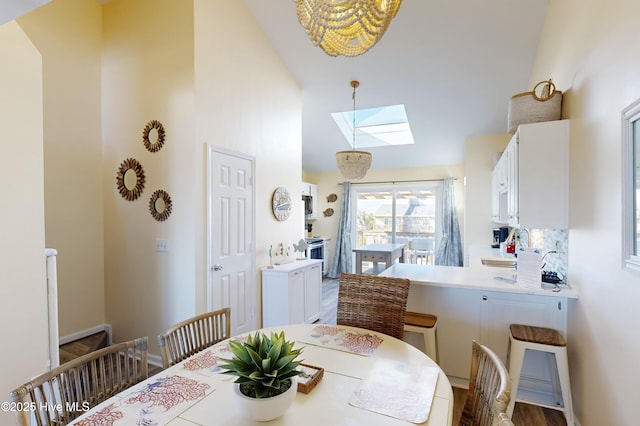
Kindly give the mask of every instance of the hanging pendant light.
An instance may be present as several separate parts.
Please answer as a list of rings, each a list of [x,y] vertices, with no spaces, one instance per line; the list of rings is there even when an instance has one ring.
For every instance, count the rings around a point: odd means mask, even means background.
[[[321,47],[328,55],[333,56],[341,55],[351,57],[360,55],[368,51],[380,40],[398,11],[402,0],[297,0],[297,11],[298,21],[305,30],[314,45]]]
[[[345,178],[352,179],[360,179],[364,177],[369,169],[372,161],[372,156],[370,152],[356,150],[356,110],[355,101],[356,89],[359,85],[359,82],[354,80],[350,84],[353,89],[352,97],[353,103],[352,141],[353,149],[348,151],[340,151],[336,153],[336,163],[341,173]]]

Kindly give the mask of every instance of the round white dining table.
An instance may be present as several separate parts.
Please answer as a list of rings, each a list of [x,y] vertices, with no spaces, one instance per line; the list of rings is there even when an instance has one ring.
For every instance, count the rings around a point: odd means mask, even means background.
[[[284,331],[286,340],[295,341],[294,348],[303,348],[300,358],[304,364],[324,369],[322,377],[307,395],[299,391],[293,404],[282,417],[268,422],[253,422],[245,418],[235,404],[233,386],[234,376],[220,374],[219,364],[222,358],[232,358],[227,341],[221,342],[171,367],[124,391],[85,413],[72,424],[77,425],[179,425],[190,426],[263,424],[300,426],[305,425],[404,425],[416,423],[432,426],[448,426],[452,424],[453,410],[453,393],[448,379],[442,370],[423,352],[403,341],[390,336],[358,328],[335,325],[311,324],[295,324],[259,330],[267,334]],[[246,334],[231,338],[242,342]]]

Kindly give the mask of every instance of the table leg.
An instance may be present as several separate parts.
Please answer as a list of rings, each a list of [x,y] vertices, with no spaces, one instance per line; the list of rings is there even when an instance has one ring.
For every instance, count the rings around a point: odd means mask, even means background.
[[[361,274],[362,272],[362,254],[359,252],[357,252],[356,255],[356,272],[357,274]]]

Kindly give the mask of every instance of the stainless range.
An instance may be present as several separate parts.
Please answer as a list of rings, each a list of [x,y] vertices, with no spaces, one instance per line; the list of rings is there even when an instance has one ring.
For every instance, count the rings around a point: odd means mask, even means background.
[[[313,238],[307,238],[306,242],[308,246],[306,252],[306,257],[309,259],[320,259],[323,261],[322,265],[323,277],[327,275],[328,271],[328,261],[329,247],[328,249],[329,239],[318,237]]]

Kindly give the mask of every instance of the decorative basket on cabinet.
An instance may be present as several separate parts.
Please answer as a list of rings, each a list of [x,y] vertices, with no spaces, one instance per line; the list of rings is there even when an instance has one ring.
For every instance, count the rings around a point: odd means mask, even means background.
[[[515,132],[520,124],[524,124],[549,121],[560,120],[561,116],[562,92],[556,89],[554,84],[551,80],[538,82],[532,91],[520,93],[511,97],[508,110],[508,131],[511,135]]]

